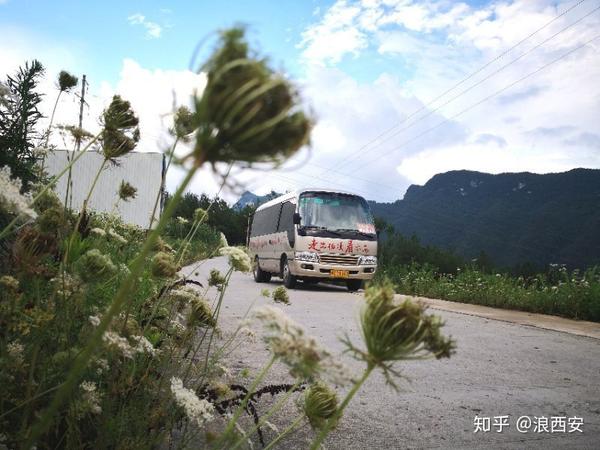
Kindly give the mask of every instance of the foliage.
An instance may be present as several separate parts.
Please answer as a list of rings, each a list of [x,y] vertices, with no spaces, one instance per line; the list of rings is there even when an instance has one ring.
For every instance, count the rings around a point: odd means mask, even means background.
[[[245,245],[246,241],[246,235],[249,216],[253,213],[254,208],[248,206],[239,211],[232,208],[222,199],[218,197],[212,199],[202,193],[199,197],[197,194],[188,192],[183,197],[177,206],[174,216],[186,219],[188,222],[179,225],[180,233],[187,234],[193,223],[197,209],[201,208],[208,211],[208,217],[205,223],[218,231],[224,233],[229,243],[233,245]],[[177,224],[172,224],[173,227],[177,227]]]
[[[42,64],[36,59],[20,67],[15,75],[7,77],[6,86],[9,92],[0,103],[0,167],[7,166],[11,169],[13,177],[19,178],[25,190],[29,188],[30,184],[37,181],[38,173],[35,169],[37,158],[34,150],[36,141],[42,137],[36,127],[37,123],[42,116],[37,107],[42,100],[42,96],[36,90],[40,78],[44,72]]]
[[[582,272],[576,269],[570,272],[563,266],[552,266],[547,273],[529,277],[515,277],[505,273],[488,274],[472,267],[460,268],[456,275],[440,273],[433,265],[413,263],[409,265],[390,265],[380,268],[379,277],[389,277],[401,293],[502,308],[515,309],[531,312],[557,315],[570,318],[600,322],[600,267],[594,267]]]

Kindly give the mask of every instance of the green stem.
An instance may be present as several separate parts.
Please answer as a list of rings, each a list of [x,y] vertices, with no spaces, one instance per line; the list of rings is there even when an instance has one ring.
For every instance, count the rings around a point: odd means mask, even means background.
[[[273,414],[281,409],[300,385],[304,381],[300,380],[293,385],[291,389],[270,408],[265,415],[263,415],[258,423],[240,439],[235,443],[231,450],[235,450],[242,444],[245,439],[247,439],[255,433]]]
[[[96,174],[89,191],[83,203],[82,208],[78,216],[78,219],[72,232],[67,246],[65,250],[65,254],[63,259],[63,263],[66,264],[68,260],[68,257],[76,236],[79,232],[79,227],[84,216],[86,212],[88,203],[91,197],[99,179],[108,159],[105,158]]]
[[[310,450],[317,450],[321,445],[323,441],[329,432],[337,422],[342,415],[345,408],[369,376],[375,367],[373,364],[369,364],[360,380],[357,381],[349,392],[336,412],[326,423],[311,445]]]
[[[250,387],[241,404],[236,409],[233,416],[228,423],[223,433],[218,441],[217,440],[216,446],[220,446],[221,444],[226,445],[228,436],[230,435],[243,411],[244,411],[251,395],[255,392],[256,388],[266,375],[276,360],[276,356],[273,356],[257,376]]]
[[[281,433],[272,441],[264,448],[264,450],[268,450],[272,449],[275,445],[287,435],[293,431],[304,419],[305,417],[304,415],[300,415],[294,422]]]
[[[144,267],[145,260],[166,225],[168,220],[173,213],[182,194],[185,190],[203,161],[199,160],[188,173],[167,208],[156,227],[149,236],[139,254],[131,264],[130,273],[121,284],[110,306],[85,347],[74,362],[64,383],[58,391],[48,408],[42,412],[39,421],[32,428],[24,447],[29,448],[48,430],[57,411],[64,403],[78,381],[80,376],[87,366],[94,352],[101,343],[103,335],[109,327],[112,320],[120,311],[124,302],[128,299],[131,289]]]
[[[95,136],[86,146],[76,158],[69,164],[58,174],[49,181],[46,185],[33,199],[30,206],[33,206],[39,198],[43,195],[77,162],[79,158],[88,151],[92,144],[96,142],[100,136],[101,133]],[[22,214],[18,214],[0,233],[0,239],[4,238],[10,232],[12,228],[18,221]]]

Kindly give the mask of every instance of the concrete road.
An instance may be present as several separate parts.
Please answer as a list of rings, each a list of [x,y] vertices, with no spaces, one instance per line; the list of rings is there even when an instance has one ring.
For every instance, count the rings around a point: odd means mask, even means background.
[[[389,388],[379,373],[372,375],[350,404],[339,426],[325,442],[328,449],[478,448],[537,449],[600,449],[600,340],[464,314],[435,310],[446,322],[445,332],[457,339],[458,351],[450,360],[410,362],[397,366],[411,381],[402,383],[398,394]],[[300,323],[324,346],[337,354],[344,351],[338,337],[347,332],[354,343],[361,343],[357,319],[363,292],[352,294],[340,287],[320,284],[290,291],[291,306],[281,306],[287,314]],[[273,302],[260,296],[261,288],[273,289],[281,284],[278,278],[267,284],[256,284],[250,275],[234,273],[226,296],[220,324],[225,334],[234,329],[253,301],[255,306]],[[517,419],[522,416],[548,418],[549,430],[552,417],[583,418],[582,431],[564,432],[534,432],[534,424],[527,433],[517,431]],[[228,356],[228,363],[234,373],[247,366],[256,372],[269,358],[264,344],[259,339],[254,343],[247,343]],[[214,258],[197,267],[190,266],[183,271],[204,283],[211,268],[227,269],[225,258]],[[307,425],[281,443],[280,449],[307,448],[314,435]],[[280,429],[299,415],[297,406],[292,401],[273,423]],[[265,383],[291,382],[283,365],[273,368]],[[475,433],[474,419],[490,417],[491,431]],[[499,433],[494,425],[494,416],[508,416],[508,426]],[[361,372],[362,364],[344,355],[344,362],[357,374]],[[340,395],[344,394],[347,388],[340,388]],[[266,431],[267,439],[274,433]]]

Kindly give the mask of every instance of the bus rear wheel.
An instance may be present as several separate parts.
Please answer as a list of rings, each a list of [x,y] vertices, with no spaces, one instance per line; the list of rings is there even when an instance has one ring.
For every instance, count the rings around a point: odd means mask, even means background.
[[[271,278],[271,273],[263,271],[260,267],[258,257],[256,257],[254,262],[253,271],[254,280],[259,283],[265,282],[269,282]]]
[[[282,262],[282,277],[284,285],[286,288],[291,289],[295,287],[296,286],[297,278],[293,275],[291,273],[289,265],[287,258],[284,258]]]
[[[359,290],[362,286],[362,280],[359,280],[354,279],[350,280],[347,280],[346,283],[348,291],[353,292],[355,292]]]

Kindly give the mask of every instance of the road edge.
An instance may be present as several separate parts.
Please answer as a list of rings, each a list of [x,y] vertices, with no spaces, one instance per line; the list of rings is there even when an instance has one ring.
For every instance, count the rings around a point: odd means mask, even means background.
[[[487,306],[455,302],[407,295],[397,294],[399,299],[413,298],[421,302],[430,308],[450,312],[506,322],[527,326],[566,333],[600,340],[600,323],[569,319],[556,316],[505,309],[495,308]]]

